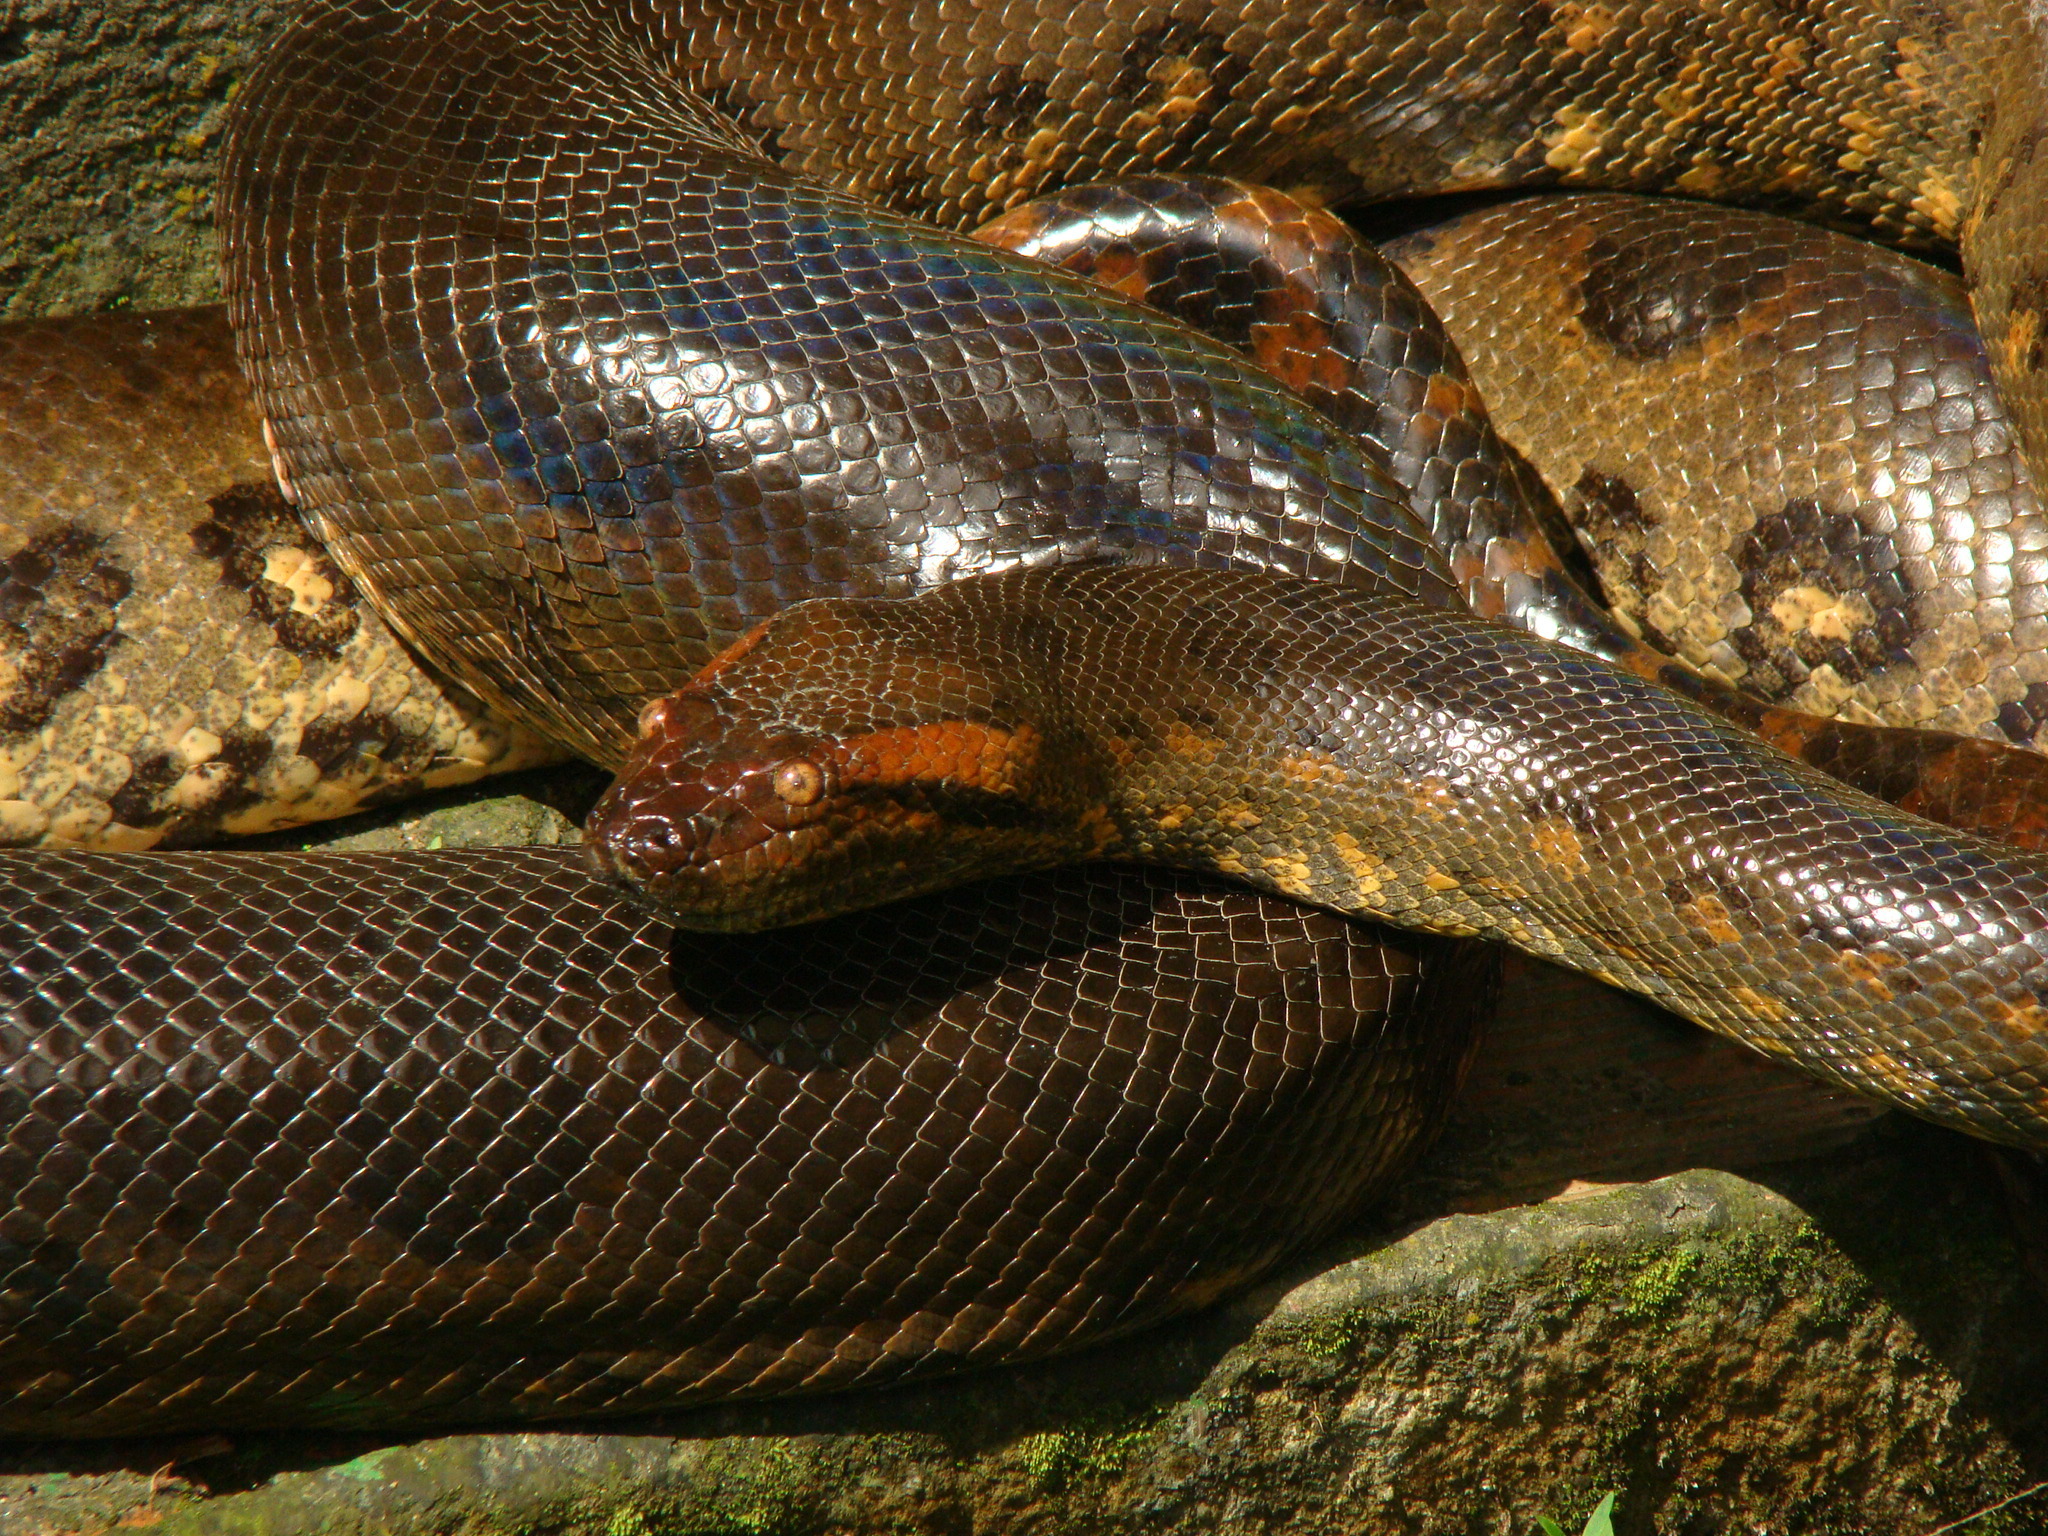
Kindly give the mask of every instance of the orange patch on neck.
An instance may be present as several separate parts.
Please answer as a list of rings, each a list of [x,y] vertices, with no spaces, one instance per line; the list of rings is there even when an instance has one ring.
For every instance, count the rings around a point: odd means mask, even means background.
[[[1029,724],[1013,730],[951,719],[915,727],[898,727],[838,742],[835,754],[840,781],[848,785],[891,786],[944,783],[1000,794],[1016,793],[1037,761],[1043,745],[1042,736]]]

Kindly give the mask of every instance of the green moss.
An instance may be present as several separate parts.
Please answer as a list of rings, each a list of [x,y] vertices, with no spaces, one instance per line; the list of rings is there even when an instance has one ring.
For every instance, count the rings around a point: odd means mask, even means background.
[[[1287,1341],[1304,1353],[1321,1360],[1340,1360],[1350,1354],[1371,1316],[1366,1308],[1355,1308],[1337,1315],[1314,1318],[1291,1331]]]
[[[1158,1410],[1149,1408],[1142,1413],[1089,1418],[1063,1429],[1032,1434],[1016,1442],[1016,1450],[1027,1478],[1041,1491],[1057,1491],[1078,1479],[1115,1477],[1158,1423]]]
[[[790,1526],[805,1479],[802,1466],[789,1440],[773,1438],[744,1442],[739,1454],[723,1459],[706,1482],[714,1491],[714,1502],[689,1510],[673,1524],[658,1522],[658,1529],[674,1529],[682,1536],[768,1536]],[[647,1527],[644,1520],[640,1531],[615,1533],[608,1524],[606,1536],[641,1536]]]
[[[1633,1322],[1662,1317],[1672,1310],[1689,1287],[1689,1280],[1701,1266],[1702,1256],[1698,1249],[1687,1247],[1667,1253],[1640,1267],[1623,1286],[1621,1315]]]
[[[397,1447],[387,1447],[363,1455],[334,1468],[337,1475],[364,1482],[381,1482],[386,1478],[384,1463],[397,1453]]]

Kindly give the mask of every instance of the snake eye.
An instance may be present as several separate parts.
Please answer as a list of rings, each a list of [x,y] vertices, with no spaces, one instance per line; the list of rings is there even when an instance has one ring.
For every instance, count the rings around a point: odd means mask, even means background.
[[[794,808],[812,805],[822,796],[825,786],[824,774],[818,766],[805,759],[793,758],[782,763],[774,771],[772,779],[773,791],[780,800]]]

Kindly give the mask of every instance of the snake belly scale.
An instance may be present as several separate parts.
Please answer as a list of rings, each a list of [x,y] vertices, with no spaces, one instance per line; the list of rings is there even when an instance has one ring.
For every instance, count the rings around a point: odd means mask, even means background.
[[[1303,576],[1455,610],[1459,584],[1381,467],[1256,369],[1149,312],[952,234],[1053,185],[1139,170],[1207,169],[1329,198],[1560,180],[1761,199],[1915,244],[1958,243],[2026,445],[2047,433],[2040,354],[2038,49],[2017,6],[1752,14],[1652,8],[1133,6],[1104,18],[1015,6],[350,3],[316,5],[290,26],[241,93],[223,180],[226,290],[284,491],[398,633],[506,717],[606,764],[625,756],[640,709],[772,611],[813,594],[898,595],[979,570],[1100,553]],[[765,963],[798,976],[778,1011],[736,999],[553,855],[303,863],[9,854],[7,1065],[0,1224],[0,1428],[19,1434],[536,1417],[867,1381],[1068,1346],[1204,1301],[1341,1219],[1419,1136],[1455,1074],[1460,1032],[1423,1040],[1370,1005],[1416,991],[1411,940],[1361,956],[1354,929],[1259,898],[1123,875],[882,922],[957,930],[999,1031],[952,1024],[923,966],[861,932],[888,985]],[[1229,1210],[1242,1130],[1275,1102],[1307,1096],[1332,1132],[1260,1208]],[[1180,1155],[1213,1178],[1179,1257],[1118,1241],[1177,1208],[1149,1175]],[[933,1105],[909,1126],[862,1136],[860,1112],[884,1060]],[[971,1106],[928,1077],[979,1041],[997,1085]],[[1307,1087],[1296,1066],[1384,1034],[1384,1062]],[[1159,998],[1222,1010],[1214,1033],[1180,1044],[1148,1022]],[[1128,1151],[1130,1205],[1077,1192]],[[1204,1128],[1178,1153],[1149,1108],[1171,1100]],[[640,982],[579,943],[617,937]],[[686,1152],[676,1140],[708,1104],[721,1116]],[[913,1019],[970,1036],[928,1051]],[[1107,960],[1142,929],[1143,966]]]

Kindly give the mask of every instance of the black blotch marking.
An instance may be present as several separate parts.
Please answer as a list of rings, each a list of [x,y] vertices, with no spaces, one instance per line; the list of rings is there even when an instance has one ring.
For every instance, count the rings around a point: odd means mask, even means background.
[[[274,485],[239,483],[207,501],[212,515],[190,530],[197,553],[220,564],[223,583],[246,594],[252,616],[271,627],[279,645],[298,655],[332,660],[360,629],[356,589],[319,543],[306,530]],[[282,547],[302,551],[312,558],[317,574],[331,585],[332,593],[315,613],[296,612],[290,589],[264,578],[268,552]]]
[[[1572,487],[1580,525],[1597,539],[1630,534],[1638,535],[1661,522],[1661,518],[1644,508],[1633,485],[1622,476],[1609,474],[1588,466]]]
[[[1811,499],[1799,498],[1757,522],[1735,555],[1741,594],[1751,612],[1751,624],[1733,631],[1729,640],[1752,669],[1743,681],[1744,691],[1774,702],[1789,696],[1819,665],[1828,664],[1845,682],[1854,683],[1887,666],[1909,661],[1907,648],[1912,635],[1907,596],[1899,576],[1899,556],[1890,534],[1870,534],[1853,515],[1827,512]],[[1789,634],[1772,613],[1773,603],[1788,590],[1810,586],[1838,598],[1860,593],[1874,612],[1874,618],[1843,640],[1819,637],[1807,628]]]
[[[201,766],[209,770],[205,794],[186,806],[174,807],[164,804],[164,794],[192,770],[181,760],[163,752],[135,757],[128,780],[107,802],[116,822],[139,829],[160,826],[177,815],[181,825],[164,841],[165,848],[205,841],[224,818],[265,798],[250,782],[275,755],[275,744],[267,734],[238,727],[223,733],[220,751]]]
[[[1025,77],[1019,65],[1004,65],[985,80],[975,82],[964,95],[963,106],[971,133],[977,136],[997,136],[1018,139],[1027,138],[1050,99],[1042,82]]]
[[[349,759],[375,758],[396,771],[416,775],[429,765],[435,750],[431,742],[405,731],[393,716],[381,711],[365,709],[348,718],[319,717],[307,724],[301,733],[297,754],[319,766],[324,774],[332,774],[346,767]]]
[[[161,796],[183,776],[186,767],[181,760],[163,752],[134,757],[129,778],[107,801],[115,823],[136,828],[159,826],[171,817],[173,811],[161,803]]]
[[[2004,705],[1996,714],[1995,723],[2008,740],[2021,744],[2031,744],[2048,718],[2048,683],[2037,682],[2029,685],[2022,698]]]
[[[1196,127],[1206,126],[1206,120],[1246,75],[1248,65],[1229,50],[1224,37],[1190,21],[1171,18],[1138,30],[1125,46],[1108,92],[1111,104],[1136,111],[1159,107],[1169,99],[1190,94],[1185,87],[1199,75],[1199,97],[1203,110],[1189,114],[1184,122]]]
[[[1588,466],[1570,489],[1566,518],[1578,535],[1581,550],[1589,549],[1599,572],[1589,586],[1606,603],[1628,612],[1653,648],[1669,653],[1676,649],[1674,642],[1646,619],[1647,602],[1664,584],[1647,551],[1649,532],[1664,521],[1659,513],[1644,506],[1634,486],[1622,476],[1609,474]]]
[[[0,565],[0,647],[13,667],[12,683],[0,694],[0,736],[20,735],[41,728],[51,717],[61,699],[80,688],[102,669],[116,640],[117,608],[134,586],[131,574],[104,555],[105,538],[77,524],[66,524],[36,536]]]
[[[1790,244],[1745,244],[1739,251],[1717,246],[1703,233],[1694,233],[1693,220],[1680,216],[1669,227],[1647,229],[1623,242],[1604,234],[1593,239],[1586,252],[1587,269],[1576,287],[1579,316],[1588,333],[1625,358],[1641,362],[1665,358],[1681,347],[1697,344],[1715,328],[1735,321],[1746,307],[1784,291]]]

